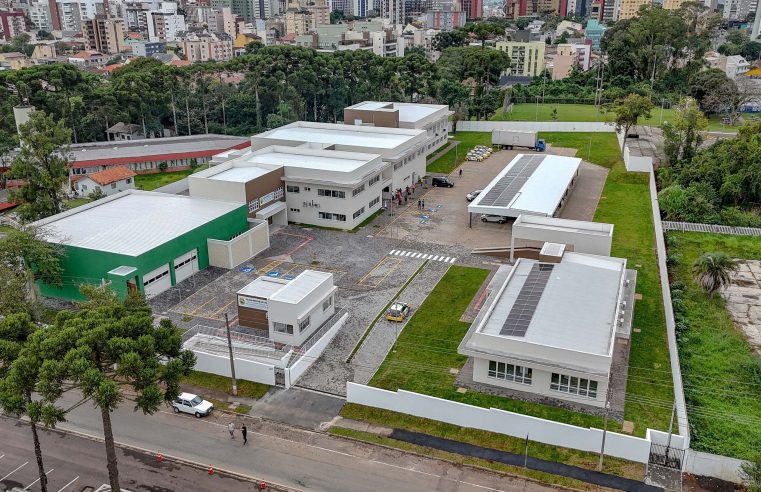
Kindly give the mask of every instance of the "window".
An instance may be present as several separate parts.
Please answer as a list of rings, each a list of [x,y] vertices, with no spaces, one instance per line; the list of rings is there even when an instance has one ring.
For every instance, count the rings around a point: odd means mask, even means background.
[[[130,184],[132,181],[132,179],[130,178],[126,178],[126,184]]]
[[[353,190],[352,193],[353,196],[357,196],[357,195],[365,190],[365,185],[363,184]]]
[[[345,222],[346,220],[346,215],[326,212],[318,212],[318,217],[321,219],[339,221]]]
[[[303,331],[310,326],[310,316],[308,316],[308,317],[299,323],[299,331],[301,332]]]
[[[118,186],[117,185],[116,183],[112,183],[111,186],[112,189],[114,189]]]
[[[87,185],[82,185],[81,188],[84,191],[88,190],[87,189]]]
[[[592,398],[597,398],[597,381],[571,376],[563,375],[556,373],[552,373],[550,388],[552,390]]]
[[[300,209],[296,208],[290,208],[289,211],[291,212],[300,213]]]
[[[324,189],[318,189],[318,196],[322,196],[336,198],[341,198],[341,199],[345,198],[345,193],[344,191]]]
[[[294,332],[293,325],[276,322],[273,322],[274,330],[280,333],[291,334],[291,336]]]
[[[253,201],[248,202],[248,212],[251,213],[255,212],[259,207],[259,200],[257,199],[251,200]]]
[[[532,382],[532,370],[533,369],[506,363],[493,361],[489,361],[488,377],[513,382],[530,385]]]
[[[371,186],[380,181],[380,174],[379,174],[369,180],[368,186]]]
[[[323,312],[330,308],[333,302],[333,300],[332,296],[328,298],[323,302],[322,307]]]
[[[403,162],[399,162],[394,164],[394,169],[395,171],[399,169],[404,166]]]
[[[380,202],[380,197],[376,197],[376,198],[369,202],[368,208],[372,208],[373,207]]]
[[[286,187],[286,191],[289,193],[299,193],[300,191],[300,190],[299,186],[287,185]]]
[[[355,219],[365,213],[365,207],[363,207],[361,208],[355,212],[354,211],[353,218]]]

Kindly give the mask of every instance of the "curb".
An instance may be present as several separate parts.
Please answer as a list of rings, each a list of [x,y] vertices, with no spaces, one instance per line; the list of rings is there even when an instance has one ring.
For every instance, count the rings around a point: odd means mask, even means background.
[[[257,484],[266,482],[268,489],[281,492],[303,492],[302,489],[297,489],[273,482],[260,478],[247,475],[224,468],[213,466],[215,473],[219,473]],[[165,461],[172,461],[201,470],[205,470],[209,468],[209,464],[203,464],[169,454],[161,453]],[[102,437],[68,429],[54,428],[45,428],[48,430],[59,433],[72,435],[92,441],[102,443],[105,441]],[[124,443],[115,440],[114,443],[116,447],[142,453],[151,456],[157,452],[142,447]],[[26,420],[5,416],[3,417],[27,424]]]
[[[556,484],[550,484],[534,478],[528,477],[524,475],[520,475],[472,464],[460,463],[448,458],[435,457],[417,452],[379,443],[372,442],[353,437],[330,433],[329,429],[325,432],[331,436],[368,445],[381,447],[396,452],[400,452],[427,459],[445,462],[458,467],[469,468],[491,473],[524,480],[547,487],[547,486],[562,490],[573,492],[588,492],[584,490]],[[349,428],[338,426],[332,426],[349,430],[355,430]],[[370,434],[377,435],[380,437],[387,437],[393,439],[387,436],[382,436],[368,432]],[[463,455],[463,459],[469,458]],[[538,472],[542,474],[547,472]]]

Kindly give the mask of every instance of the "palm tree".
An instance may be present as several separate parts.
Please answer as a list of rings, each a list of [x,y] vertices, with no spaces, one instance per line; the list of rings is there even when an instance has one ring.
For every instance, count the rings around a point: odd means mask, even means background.
[[[701,255],[693,264],[693,273],[695,279],[708,294],[713,295],[715,291],[729,284],[731,279],[730,274],[738,269],[737,263],[730,257],[722,252],[712,252]]]

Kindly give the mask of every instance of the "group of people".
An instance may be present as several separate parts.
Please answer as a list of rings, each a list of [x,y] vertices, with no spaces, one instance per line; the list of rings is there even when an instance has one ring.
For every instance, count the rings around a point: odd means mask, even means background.
[[[403,205],[402,204],[402,200],[406,204],[408,203],[408,199],[414,194],[417,184],[413,183],[411,187],[406,185],[405,189],[399,188],[395,191],[395,198],[399,206]]]
[[[235,423],[231,421],[228,425],[228,429],[231,439],[235,439],[235,432],[236,428]],[[243,438],[243,445],[247,444],[247,428],[245,424],[246,423],[243,423],[241,429],[241,434]]]

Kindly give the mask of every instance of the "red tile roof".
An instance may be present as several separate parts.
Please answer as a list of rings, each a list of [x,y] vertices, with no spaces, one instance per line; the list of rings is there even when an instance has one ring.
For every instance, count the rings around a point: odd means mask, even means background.
[[[129,178],[134,177],[136,173],[123,166],[116,166],[105,170],[89,174],[86,177],[101,185],[105,185],[117,182]]]
[[[191,65],[191,62],[188,60],[173,60],[168,64],[170,65],[178,67],[182,67]]]
[[[211,157],[226,151],[234,149],[238,150],[246,148],[250,146],[250,140],[226,149],[217,149],[189,152],[184,152],[127,157],[110,158],[89,160],[76,160],[71,164],[70,168],[84,168],[98,166],[109,166],[126,165],[134,163],[153,162],[196,158],[205,157]]]

